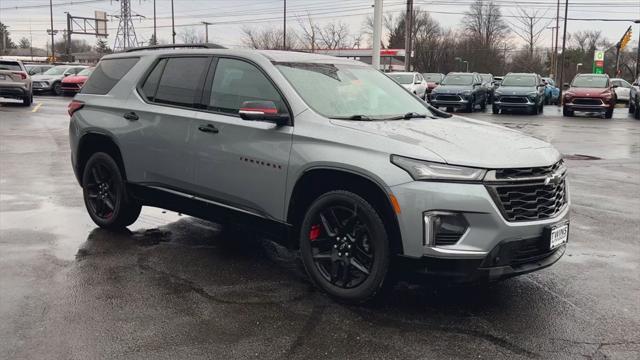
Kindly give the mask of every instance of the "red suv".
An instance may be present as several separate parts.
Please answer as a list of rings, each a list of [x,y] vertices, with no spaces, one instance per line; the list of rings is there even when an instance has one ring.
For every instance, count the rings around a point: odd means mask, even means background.
[[[611,118],[613,113],[616,102],[616,97],[607,74],[578,74],[573,80],[569,88],[563,95],[563,116],[574,116],[574,111],[597,112],[604,113],[605,118]]]

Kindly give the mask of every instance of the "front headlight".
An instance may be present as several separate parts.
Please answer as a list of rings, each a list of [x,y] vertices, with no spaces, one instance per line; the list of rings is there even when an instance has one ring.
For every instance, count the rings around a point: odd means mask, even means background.
[[[414,180],[422,180],[469,181],[481,181],[484,177],[486,173],[485,169],[457,166],[439,163],[430,162],[408,158],[396,155],[391,155],[391,162],[409,173]]]

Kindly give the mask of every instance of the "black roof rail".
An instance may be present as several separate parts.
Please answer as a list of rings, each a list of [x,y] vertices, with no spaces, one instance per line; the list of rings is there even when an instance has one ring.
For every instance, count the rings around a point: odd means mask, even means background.
[[[218,49],[225,49],[227,48],[219,44],[211,43],[202,43],[198,44],[170,44],[156,45],[141,47],[131,48],[124,51],[127,52],[131,52],[145,50],[157,50],[164,49],[187,48],[195,48]]]

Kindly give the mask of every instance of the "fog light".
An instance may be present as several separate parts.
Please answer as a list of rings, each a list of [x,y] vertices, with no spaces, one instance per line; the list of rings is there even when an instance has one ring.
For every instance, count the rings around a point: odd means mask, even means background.
[[[423,241],[424,245],[434,247],[434,246],[451,245],[457,243],[464,234],[468,228],[468,223],[462,214],[458,213],[442,211],[430,211],[423,214],[424,228],[424,234]]]

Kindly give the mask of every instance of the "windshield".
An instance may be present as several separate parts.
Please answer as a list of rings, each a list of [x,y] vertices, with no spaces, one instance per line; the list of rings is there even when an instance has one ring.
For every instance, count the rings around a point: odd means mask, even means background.
[[[442,74],[436,73],[424,73],[422,74],[426,81],[431,82],[439,82],[442,80],[443,76]]]
[[[372,118],[385,118],[413,112],[431,116],[425,104],[382,73],[368,66],[345,64],[308,63],[276,63],[277,67],[307,104],[317,112],[326,117],[335,118],[344,118],[356,115]]]
[[[603,76],[580,76],[575,78],[571,85],[571,86],[575,87],[590,88],[607,88],[607,78]]]
[[[512,86],[516,87],[523,86],[527,87],[528,86],[535,86],[537,85],[535,76],[527,75],[511,75],[504,77],[501,83],[502,86]]]
[[[90,76],[94,69],[92,68],[88,68],[81,71],[76,75],[80,76]]]
[[[456,75],[447,75],[444,79],[441,84],[444,85],[472,85],[473,81],[473,75],[469,74],[458,74]]]
[[[67,67],[58,67],[58,66],[50,69],[43,73],[43,75],[61,75],[69,68]]]
[[[8,61],[0,61],[0,70],[20,71],[22,70],[19,63],[18,62]]]
[[[412,74],[398,74],[390,73],[387,75],[396,81],[401,84],[412,84],[414,80],[414,75]]]

